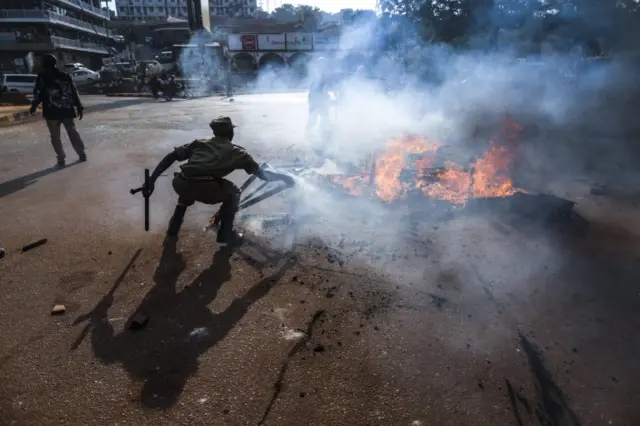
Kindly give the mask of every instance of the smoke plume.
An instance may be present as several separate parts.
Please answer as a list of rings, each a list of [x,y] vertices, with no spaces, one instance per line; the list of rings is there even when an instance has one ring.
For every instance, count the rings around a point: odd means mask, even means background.
[[[407,134],[422,135],[441,144],[444,155],[452,161],[469,162],[486,149],[493,134],[507,115],[526,129],[518,150],[519,160],[514,174],[524,176],[519,183],[533,192],[549,192],[549,180],[627,172],[640,152],[624,139],[632,130],[626,108],[634,97],[631,62],[614,50],[604,59],[589,59],[585,46],[600,33],[604,22],[611,24],[616,17],[599,16],[600,28],[588,25],[593,12],[588,10],[579,16],[563,12],[564,22],[546,33],[546,38],[536,40],[544,20],[520,19],[531,11],[512,8],[513,13],[506,17],[497,1],[495,7],[482,10],[476,32],[469,36],[464,46],[423,41],[435,38],[423,29],[413,28],[406,21],[395,29],[401,42],[390,47],[381,42],[380,27],[369,21],[346,29],[341,36],[339,52],[315,53],[308,66],[306,87],[327,76],[339,80],[334,89],[338,100],[317,126],[305,130],[305,119],[279,119],[278,134],[291,136],[267,138],[268,128],[263,132],[265,148],[303,151],[305,166],[317,174],[356,174],[373,153],[385,151],[390,139]],[[366,196],[346,199],[308,175],[299,178],[296,193],[302,207],[298,214],[316,218],[302,230],[301,240],[319,237],[398,281],[426,275],[424,262],[398,262],[403,256],[419,256],[407,233],[409,208],[389,205]],[[511,245],[509,251],[492,230],[468,230],[472,219],[444,226],[433,236],[427,230],[417,234],[418,240],[430,239],[429,254],[440,253],[440,263],[431,267],[441,269],[469,262],[470,252],[501,253],[503,265],[521,264],[517,277],[520,284],[537,275],[550,259],[563,258],[543,234],[535,237],[535,247]],[[264,92],[282,88],[289,80],[286,68],[259,71],[255,89]],[[565,36],[560,28],[582,26],[572,37]],[[182,58],[185,69],[202,58]],[[351,247],[344,241],[359,242],[367,246],[365,250]],[[619,38],[611,37],[611,49],[624,45]],[[503,278],[504,292],[518,285]],[[256,119],[238,112],[240,121],[250,122]],[[427,219],[422,221],[428,225],[441,226]],[[279,114],[275,102],[271,116]]]

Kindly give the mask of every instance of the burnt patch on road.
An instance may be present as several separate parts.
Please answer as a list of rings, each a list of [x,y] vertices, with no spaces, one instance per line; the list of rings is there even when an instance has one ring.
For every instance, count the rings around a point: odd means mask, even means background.
[[[561,425],[572,426],[580,426],[582,424],[575,413],[570,407],[563,392],[556,383],[546,366],[542,355],[539,350],[527,337],[520,333],[519,336],[521,346],[527,358],[530,370],[534,377],[539,400],[535,410],[535,414],[538,421],[541,426],[557,426]]]
[[[263,425],[266,421],[283,387],[286,373],[290,363],[300,350],[312,339],[314,329],[317,323],[325,314],[325,310],[320,310],[315,313],[309,322],[304,332],[304,337],[297,342],[290,350],[280,370],[276,380],[273,386],[273,393],[262,417],[258,423],[258,426]],[[318,344],[314,350],[316,352],[324,352],[324,346]],[[321,350],[316,350],[321,347]]]

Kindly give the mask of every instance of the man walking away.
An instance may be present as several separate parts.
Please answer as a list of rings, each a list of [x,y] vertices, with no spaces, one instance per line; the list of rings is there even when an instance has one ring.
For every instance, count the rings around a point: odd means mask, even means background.
[[[61,125],[64,126],[73,148],[79,157],[79,161],[83,162],[87,160],[84,144],[75,126],[74,118],[83,119],[83,108],[76,88],[69,74],[61,71],[56,68],[57,59],[52,55],[45,55],[42,60],[43,71],[38,74],[34,90],[34,97],[30,111],[33,116],[41,102],[43,106],[43,116],[46,120],[54,150],[57,156],[57,167],[64,167],[66,155],[61,140]]]

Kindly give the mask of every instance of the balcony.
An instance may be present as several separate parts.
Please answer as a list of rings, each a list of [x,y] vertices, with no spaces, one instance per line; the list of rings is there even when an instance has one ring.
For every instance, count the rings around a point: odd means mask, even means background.
[[[93,26],[89,23],[78,19],[55,13],[46,11],[30,10],[0,10],[0,22],[19,22],[30,23],[34,22],[53,23],[92,33],[101,35],[107,37],[108,33],[106,29],[98,26]]]
[[[103,54],[107,55],[108,53],[106,46],[101,45],[93,43],[83,42],[76,40],[69,39],[61,37],[53,36],[51,38],[54,48],[60,48],[72,50],[78,50],[87,51],[95,53]]]
[[[80,10],[100,17],[106,19],[110,19],[110,14],[102,9],[81,1],[79,0],[56,0],[59,4],[70,6],[77,10]]]
[[[57,36],[47,37],[41,37],[28,35],[23,37],[16,37],[15,33],[5,32],[0,32],[0,51],[50,51],[58,48],[63,49],[84,51],[106,55],[109,53],[107,47],[103,45],[75,40]]]
[[[53,50],[53,43],[49,38],[33,37],[18,38],[15,33],[7,32],[0,32],[0,51],[49,51]]]

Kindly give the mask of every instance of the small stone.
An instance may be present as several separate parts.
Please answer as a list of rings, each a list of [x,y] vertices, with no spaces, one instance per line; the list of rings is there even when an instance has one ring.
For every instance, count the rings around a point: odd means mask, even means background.
[[[136,314],[133,318],[130,324],[129,328],[133,330],[136,330],[144,328],[148,322],[148,318],[144,315],[140,314]]]
[[[60,304],[56,304],[53,308],[51,313],[53,314],[51,315],[61,315],[65,313],[66,309],[64,305]]]
[[[112,255],[113,254],[111,250],[110,252],[109,250],[108,255]]]
[[[299,394],[300,398],[304,398],[306,394],[304,393],[306,392],[300,392]]]
[[[324,352],[325,348],[324,345],[319,344],[314,348],[314,352],[315,352],[319,353]]]
[[[5,250],[4,248],[0,248],[0,259],[4,258],[5,256]]]

